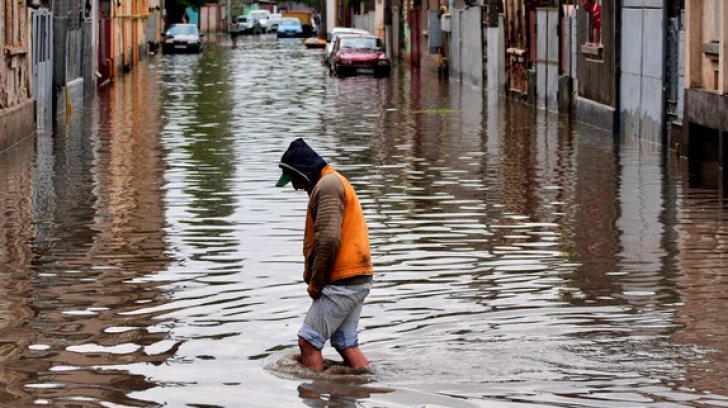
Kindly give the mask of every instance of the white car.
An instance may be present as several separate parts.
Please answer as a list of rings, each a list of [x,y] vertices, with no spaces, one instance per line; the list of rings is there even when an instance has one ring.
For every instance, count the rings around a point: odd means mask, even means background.
[[[251,29],[254,29],[257,22],[263,32],[270,32],[269,21],[271,14],[268,10],[262,10],[254,10],[249,12],[247,17],[249,25],[251,23]]]
[[[350,28],[346,27],[334,27],[331,31],[327,36],[327,43],[324,49],[323,59],[325,64],[328,66],[330,65],[330,60],[333,49],[333,46],[336,41],[337,37],[342,34],[369,34],[366,30]]]
[[[270,15],[268,19],[268,30],[272,32],[277,32],[278,28],[279,25],[282,18],[282,14],[278,13],[270,14]]]
[[[243,34],[247,32],[252,29],[252,24],[248,24],[248,21],[246,16],[241,15],[237,17],[233,27],[232,29],[236,31],[239,34]]]

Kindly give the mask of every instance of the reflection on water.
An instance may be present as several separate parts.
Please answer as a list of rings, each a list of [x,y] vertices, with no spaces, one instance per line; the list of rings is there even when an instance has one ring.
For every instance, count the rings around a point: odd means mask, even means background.
[[[318,51],[266,36],[241,39],[233,51],[226,42],[212,40],[202,55],[159,56],[101,94],[88,110],[79,109],[70,123],[0,156],[0,399],[19,406],[30,403],[141,406],[157,404],[227,406],[479,406],[485,404],[575,406],[728,405],[728,322],[726,318],[726,200],[722,191],[693,184],[684,163],[653,145],[614,137],[513,102],[485,103],[478,92],[405,70],[385,79],[366,77],[330,78],[320,64]],[[274,187],[281,152],[300,135],[353,181],[368,218],[377,280],[361,318],[361,345],[374,364],[372,374],[341,372],[309,375],[295,362],[296,333],[309,302],[301,278],[301,241],[307,195]]]
[[[0,368],[0,401],[17,406],[29,403],[114,401],[121,404],[144,405],[144,401],[128,396],[131,392],[145,390],[155,385],[143,376],[121,366],[129,364],[160,364],[174,354],[177,347],[151,312],[133,316],[127,314],[164,302],[157,284],[131,282],[137,277],[156,273],[170,261],[165,254],[162,178],[163,170],[156,120],[160,109],[159,95],[152,77],[142,72],[110,92],[102,92],[92,108],[78,112],[66,126],[59,125],[51,136],[48,130],[39,133],[34,159],[32,140],[27,140],[3,158],[4,175],[11,176],[3,189],[4,214],[14,214],[3,223],[2,235],[14,238],[1,246],[10,256],[2,261],[3,292],[2,309],[13,317],[2,320],[3,359]],[[12,163],[22,158],[22,165]]]

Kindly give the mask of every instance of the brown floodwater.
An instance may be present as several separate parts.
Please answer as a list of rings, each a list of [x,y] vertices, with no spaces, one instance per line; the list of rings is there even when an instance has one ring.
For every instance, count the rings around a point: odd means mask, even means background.
[[[413,407],[554,406],[559,407],[728,406],[728,205],[721,185],[691,174],[686,162],[652,144],[614,136],[520,104],[483,96],[478,90],[402,69],[389,78],[331,78],[322,67],[318,51],[304,49],[300,44],[263,37],[241,39],[236,50],[225,40],[211,39],[202,55],[155,56],[104,90],[86,107],[76,106],[71,118],[0,154],[0,406],[127,407],[164,405],[172,407]],[[304,193],[272,187],[279,176],[278,160],[292,139],[302,136],[354,183],[368,220],[377,279],[362,314],[360,340],[372,364],[371,372],[353,372],[337,365],[338,355],[327,347],[325,354],[334,364],[324,375],[303,370],[295,360],[297,331],[309,303],[302,280],[301,243],[307,197]]]

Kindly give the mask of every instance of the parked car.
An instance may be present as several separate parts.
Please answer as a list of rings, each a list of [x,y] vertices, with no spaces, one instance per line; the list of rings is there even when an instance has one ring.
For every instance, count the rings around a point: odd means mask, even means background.
[[[252,22],[252,29],[255,30],[257,22],[262,32],[269,32],[269,20],[271,13],[267,10],[262,10],[253,10],[248,13],[248,20]]]
[[[250,34],[256,32],[263,33],[268,31],[270,12],[266,10],[254,10],[249,12],[247,16],[239,16],[237,20],[238,34]]]
[[[282,18],[282,14],[278,13],[274,13],[272,14],[271,14],[268,20],[268,27],[270,32],[277,32],[278,27],[281,19]]]
[[[247,16],[241,15],[236,18],[235,24],[233,28],[238,34],[243,34],[247,32],[253,26],[249,26],[248,23]]]
[[[277,32],[277,38],[302,38],[303,34],[303,30],[302,25],[299,19],[295,18],[285,17],[280,20],[279,26]]]
[[[363,74],[372,74],[376,76],[386,76],[390,74],[391,68],[390,62],[383,48],[383,43],[378,37],[371,35],[355,35],[347,34],[338,36],[333,48],[331,59],[331,69],[334,74],[341,76],[360,73]]]
[[[356,29],[344,27],[334,27],[331,31],[327,36],[327,44],[324,49],[323,59],[325,64],[330,67],[330,60],[333,49],[333,46],[338,36],[344,34],[369,34],[366,30]]]
[[[303,37],[307,37],[311,36],[313,32],[313,28],[312,13],[306,10],[291,10],[283,13],[283,18],[298,18],[301,24],[303,32]]]
[[[163,53],[186,52],[193,52],[200,53],[203,49],[203,43],[202,39],[203,35],[194,24],[172,24],[164,34]]]

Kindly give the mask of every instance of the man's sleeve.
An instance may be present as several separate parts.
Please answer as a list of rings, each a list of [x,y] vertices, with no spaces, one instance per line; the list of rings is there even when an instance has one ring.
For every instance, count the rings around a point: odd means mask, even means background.
[[[315,253],[310,284],[320,290],[326,285],[335,261],[341,242],[341,231],[345,206],[345,192],[343,184],[336,175],[328,175],[319,181],[312,195],[312,204],[311,208],[314,221],[315,240],[314,241]]]

